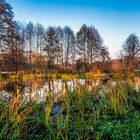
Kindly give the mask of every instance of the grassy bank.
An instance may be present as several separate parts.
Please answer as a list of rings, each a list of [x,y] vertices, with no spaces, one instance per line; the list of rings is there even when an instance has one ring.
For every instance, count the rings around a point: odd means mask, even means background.
[[[106,74],[100,73],[95,73],[91,72],[93,73],[78,74],[72,74],[68,73],[70,74],[60,73],[52,73],[44,74],[40,73],[34,74],[25,74],[27,73],[23,74],[0,74],[0,80],[11,79],[16,79],[31,80],[37,78],[41,78],[56,79],[60,79],[67,80],[80,78],[84,79],[82,78],[86,79],[86,78],[90,79],[104,76]]]
[[[84,79],[93,79],[97,78],[102,79],[108,77],[113,77],[117,79],[124,77],[131,78],[138,77],[140,76],[139,72],[135,72],[129,73],[131,72],[126,73],[128,72],[122,73],[124,72],[110,73],[102,73],[98,71],[96,72],[80,73],[72,73],[74,74],[68,73],[34,73],[30,74],[24,73],[20,74],[22,73],[16,74],[0,73],[0,79],[1,81],[7,79],[17,79],[30,80],[38,78],[56,79],[70,80],[75,79],[79,79],[77,78]]]
[[[4,80],[7,79],[16,79],[31,80],[37,78],[41,78],[56,79],[61,79],[66,80],[79,79],[77,78],[84,79],[88,79],[101,78],[110,74],[107,74],[99,72],[88,72],[90,73],[85,73],[81,74],[77,73],[78,74],[74,73],[76,74],[66,73],[42,73],[26,74],[28,73],[20,74],[7,74],[9,73],[0,74],[0,78],[1,80],[4,79]],[[112,75],[111,73],[110,75]]]
[[[66,89],[65,93],[56,95],[52,93],[46,94],[46,100],[39,103],[36,99],[36,101],[31,101],[26,104],[22,102],[22,96],[19,91],[17,88],[17,94],[14,99],[3,104],[1,100],[0,105],[0,139],[10,139],[14,140],[19,139],[48,139],[46,140],[61,139],[77,139],[81,140],[84,139],[95,139],[99,140],[106,139],[125,139],[130,140],[128,139],[140,140],[140,90],[136,91],[134,87],[128,83],[122,82],[118,82],[115,84],[110,83],[104,88],[103,85],[94,87],[90,92],[87,87],[83,86],[79,86],[75,91],[69,91]]]

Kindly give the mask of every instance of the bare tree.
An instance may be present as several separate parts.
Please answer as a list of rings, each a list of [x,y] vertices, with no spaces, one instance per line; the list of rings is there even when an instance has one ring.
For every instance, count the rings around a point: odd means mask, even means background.
[[[21,68],[20,70],[22,64],[20,63],[23,61],[24,57],[24,49],[22,47],[22,43],[21,45],[22,39],[22,37],[19,31],[19,28],[17,23],[15,21],[14,24],[13,23],[12,28],[8,28],[7,41],[7,43],[5,49],[5,54],[4,59],[5,65],[7,68],[7,70],[14,71],[17,73],[17,72],[21,70]]]
[[[74,33],[70,27],[66,26],[65,26],[63,30],[64,32],[64,53],[65,51],[64,55],[65,59],[64,57],[65,61],[65,70],[70,62],[70,58],[72,53],[72,48],[73,50],[75,40]]]
[[[45,30],[42,24],[38,23],[37,23],[35,27],[35,36],[36,40],[35,38],[36,42],[36,63],[39,70],[42,71],[42,54],[43,56],[42,52],[43,54],[43,49],[45,45]]]
[[[137,57],[139,57],[140,55],[140,42],[138,36],[135,34],[130,34],[124,43],[122,47],[122,50],[123,58],[125,62],[125,67],[126,67],[128,71],[133,71],[136,64]]]
[[[56,29],[57,38],[60,50],[58,51],[57,60],[57,64],[60,63],[62,68],[64,67],[64,34],[63,30],[59,25]]]
[[[94,63],[98,61],[98,62],[103,63],[104,63],[103,61],[107,60],[109,57],[109,53],[107,49],[103,44],[103,40],[100,35],[98,31],[95,27],[92,26],[88,27],[87,25],[83,25],[79,31],[77,33],[77,39],[76,37],[77,43],[77,49],[76,49],[78,52],[80,59],[81,57],[80,61],[83,61],[84,65],[81,65],[85,67],[86,68],[82,68],[88,70],[93,64]]]
[[[32,57],[34,45],[34,41],[35,31],[34,24],[31,22],[29,22],[26,26],[26,38],[28,42],[29,48],[29,58],[30,70],[30,74],[32,70]]]
[[[87,61],[87,56],[86,52],[87,48],[87,33],[88,29],[87,25],[84,24],[77,33],[76,35],[77,49],[78,54],[81,56],[81,60],[79,60],[84,62],[85,65]]]
[[[54,70],[54,65],[57,61],[57,55],[60,49],[59,46],[58,42],[57,37],[56,29],[54,27],[50,27],[47,29],[46,36],[47,41],[46,39],[46,45],[45,50],[47,54],[48,64],[49,71],[50,69],[51,71]]]

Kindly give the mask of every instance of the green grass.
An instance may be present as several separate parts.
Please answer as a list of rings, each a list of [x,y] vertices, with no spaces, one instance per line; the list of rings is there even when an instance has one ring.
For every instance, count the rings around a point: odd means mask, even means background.
[[[91,91],[89,91],[87,86],[80,86],[74,91],[66,91],[65,95],[62,96],[58,94],[56,98],[53,93],[47,94],[46,101],[42,102],[38,104],[36,101],[30,102],[27,104],[22,103],[22,98],[17,88],[17,96],[13,102],[9,104],[8,101],[4,104],[0,101],[0,139],[7,139],[12,140],[21,139],[27,139],[40,140],[44,139],[51,140],[71,140],[75,139],[84,140],[84,139],[88,140],[92,139],[99,140],[107,139],[121,140],[125,139],[130,140],[140,140],[140,90],[136,91],[134,87],[126,82],[117,82],[115,86],[111,82],[107,86],[105,91],[102,84],[96,87],[93,87]]]

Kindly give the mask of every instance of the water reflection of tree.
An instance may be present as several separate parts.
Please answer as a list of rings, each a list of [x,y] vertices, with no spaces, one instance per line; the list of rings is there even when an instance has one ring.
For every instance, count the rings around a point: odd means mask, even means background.
[[[0,85],[1,92],[9,94],[9,97],[12,98],[16,98],[17,96],[17,89],[20,95],[21,93],[23,99],[24,98],[28,98],[31,103],[33,97],[32,95],[36,94],[34,93],[38,94],[38,98],[39,98],[39,94],[41,89],[44,85],[45,84],[45,80],[41,79],[33,80],[24,81],[21,79],[17,79],[19,80],[7,80],[0,84],[1,86]]]
[[[40,102],[44,100],[45,101],[46,101],[46,97],[48,94],[52,94],[56,99],[59,96],[64,96],[69,93],[75,91],[75,90],[80,92],[78,93],[83,93],[84,90],[89,92],[90,93],[94,93],[103,89],[104,87],[108,82],[108,80],[94,79],[87,79],[89,80],[83,79],[76,79],[70,80],[54,79],[56,80],[42,79],[38,78],[38,79],[31,80],[27,80],[25,81],[21,79],[15,80],[13,81],[11,80],[4,82],[3,86],[1,86],[2,91],[3,89],[12,97],[16,98],[17,96],[17,91],[18,89],[18,93],[21,94],[22,101],[24,102],[28,102],[32,103],[33,101]]]

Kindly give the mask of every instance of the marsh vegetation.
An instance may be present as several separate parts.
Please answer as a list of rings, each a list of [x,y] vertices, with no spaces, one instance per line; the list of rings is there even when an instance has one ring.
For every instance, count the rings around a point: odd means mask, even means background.
[[[12,81],[2,82],[3,86],[1,86],[0,110],[0,139],[68,139],[125,139],[140,139],[140,99],[139,78],[126,80],[119,80],[109,79],[111,80],[100,79],[84,80],[86,79],[63,80],[62,79],[50,80],[43,79],[30,81]]]

